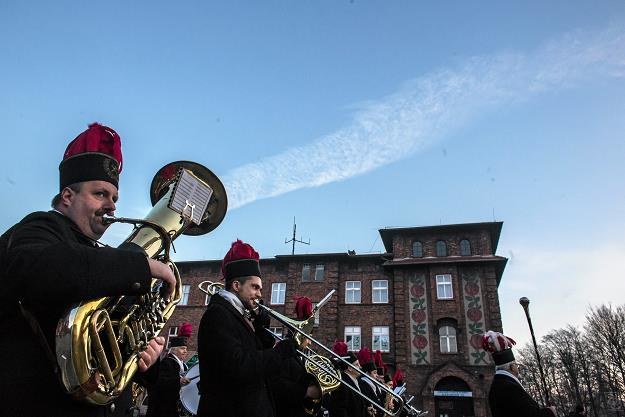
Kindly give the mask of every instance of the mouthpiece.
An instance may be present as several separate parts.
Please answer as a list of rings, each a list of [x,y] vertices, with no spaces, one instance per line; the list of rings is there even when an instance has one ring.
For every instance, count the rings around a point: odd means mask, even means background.
[[[117,220],[117,218],[113,216],[103,216],[103,218],[102,223],[105,225],[109,225],[116,222]]]

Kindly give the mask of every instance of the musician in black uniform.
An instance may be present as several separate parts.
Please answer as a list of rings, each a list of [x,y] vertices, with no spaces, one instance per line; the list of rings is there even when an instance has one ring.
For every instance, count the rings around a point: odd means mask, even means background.
[[[321,405],[321,390],[314,376],[308,373],[304,366],[304,358],[298,355],[285,360],[279,373],[271,379],[270,385],[274,394],[276,409],[276,417],[314,417],[319,414]],[[297,297],[295,307],[295,318],[300,321],[310,318],[313,310],[310,298],[306,297]],[[303,339],[299,349],[304,352],[311,343],[309,339]]]
[[[55,348],[55,331],[58,321],[71,306],[80,301],[110,296],[144,294],[150,290],[152,276],[170,284],[166,296],[170,296],[175,284],[175,278],[169,267],[162,263],[147,258],[144,254],[100,246],[97,241],[107,229],[103,216],[114,212],[118,194],[118,177],[122,167],[121,140],[113,129],[95,123],[68,145],[60,166],[60,188],[52,203],[53,211],[32,213],[11,228],[0,237],[0,280],[3,290],[0,295],[0,355],[5,359],[0,362],[0,389],[3,399],[0,403],[0,416],[44,416],[54,417],[124,415],[131,413],[130,389],[126,389],[116,401],[106,406],[95,406],[75,401],[66,394],[57,375]],[[163,338],[155,338],[142,354],[139,363],[140,372],[145,372],[156,361],[164,343]]]
[[[179,413],[180,391],[181,387],[188,384],[189,380],[183,375],[188,371],[184,362],[187,357],[187,337],[183,336],[169,337],[169,351],[167,356],[160,362],[158,376],[154,383],[148,385],[148,406],[146,417],[178,417]]]
[[[350,367],[341,361],[337,361],[336,365],[341,371],[341,385],[330,394],[329,409],[331,417],[368,417],[367,405],[364,399],[354,391],[360,392],[358,381],[359,374]],[[333,351],[356,368],[360,367],[358,359],[354,353],[348,350],[346,343],[339,341],[333,347]]]
[[[208,306],[201,320],[198,333],[198,351],[201,379],[200,384],[200,399],[197,416],[202,417],[274,417],[274,407],[272,397],[268,387],[269,376],[279,374],[283,359],[295,356],[295,348],[290,340],[286,339],[274,347],[274,338],[266,331],[271,319],[262,308],[258,314],[254,313],[256,302],[261,298],[262,285],[259,256],[252,246],[241,241],[236,240],[222,262],[222,272],[225,279],[225,289],[212,296]]]
[[[542,417],[556,417],[555,407],[542,407],[527,393],[518,379],[519,375],[518,368],[511,348],[515,344],[514,340],[498,332],[488,331],[483,337],[483,349],[490,352],[497,369],[489,393],[489,401],[492,417],[525,417],[529,416]]]

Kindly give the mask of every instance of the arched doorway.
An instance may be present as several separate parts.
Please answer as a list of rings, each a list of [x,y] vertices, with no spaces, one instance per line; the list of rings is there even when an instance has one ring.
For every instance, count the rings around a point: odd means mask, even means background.
[[[436,385],[434,390],[435,404],[435,417],[474,417],[473,394],[466,382],[459,378],[452,376],[448,376],[441,379]]]

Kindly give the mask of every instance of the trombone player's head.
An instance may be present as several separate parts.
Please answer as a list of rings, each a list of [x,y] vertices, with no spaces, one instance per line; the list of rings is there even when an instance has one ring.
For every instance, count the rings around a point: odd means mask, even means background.
[[[242,241],[237,239],[232,245],[230,249],[225,256],[222,263],[222,272],[225,282],[225,289],[235,295],[243,304],[245,308],[252,310],[256,307],[255,302],[261,298],[262,285],[261,274],[259,264],[259,255],[252,246]]]

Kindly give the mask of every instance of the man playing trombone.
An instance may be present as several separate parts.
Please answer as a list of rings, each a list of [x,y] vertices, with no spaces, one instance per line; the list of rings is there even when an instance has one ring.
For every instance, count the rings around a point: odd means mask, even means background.
[[[238,240],[232,244],[222,263],[222,273],[225,280],[225,288],[212,297],[200,323],[198,334],[198,351],[201,380],[200,385],[200,399],[197,417],[274,417],[274,408],[268,386],[269,376],[279,373],[283,360],[295,356],[295,347],[290,339],[280,342],[273,349],[274,339],[265,329],[269,324],[270,318],[264,309],[257,309],[256,303],[261,299],[262,283],[258,254],[251,245]]]
[[[338,360],[336,365],[341,371],[341,384],[338,389],[332,392],[330,402],[329,409],[331,417],[369,417],[373,412],[373,408],[368,408],[366,403],[362,396],[357,394],[361,392],[359,387],[358,378],[361,375],[355,370],[361,368],[358,359],[354,353],[348,350],[347,343],[338,340],[333,347],[333,351],[342,359],[353,366],[348,366],[345,362]]]
[[[318,415],[321,404],[321,390],[314,377],[306,371],[303,357],[299,355],[285,361],[279,374],[272,378],[271,385],[276,405],[276,417],[314,417]],[[313,314],[312,302],[309,297],[300,297],[296,298],[295,313],[297,320],[308,320]],[[299,347],[299,351],[306,351],[311,342],[309,338],[303,338],[302,343]]]

